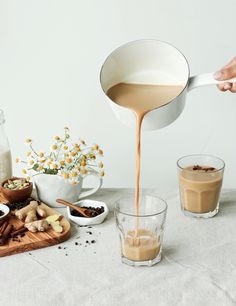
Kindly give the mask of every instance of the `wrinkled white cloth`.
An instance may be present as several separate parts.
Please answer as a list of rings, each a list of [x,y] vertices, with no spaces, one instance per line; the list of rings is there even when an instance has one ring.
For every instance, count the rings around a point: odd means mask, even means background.
[[[112,210],[115,200],[127,192],[127,189],[104,189],[99,191],[94,198],[106,202],[111,210],[107,219],[103,224],[95,226],[91,229],[72,226],[72,236],[68,241],[61,244],[59,250],[58,245],[29,252],[0,258],[0,306],[88,306],[93,305],[100,306],[133,305],[138,306],[167,305],[174,306],[178,305],[195,306],[208,305],[221,306],[236,305],[236,190],[224,190],[221,199],[220,213],[216,217],[206,220],[202,220],[186,217],[180,212],[179,196],[177,191],[159,194],[168,202],[168,209],[164,243],[163,258],[160,263],[152,267],[142,267],[134,268],[121,263],[118,233],[116,229]],[[95,240],[97,242],[89,244],[85,241]],[[59,210],[66,214],[66,209]]]

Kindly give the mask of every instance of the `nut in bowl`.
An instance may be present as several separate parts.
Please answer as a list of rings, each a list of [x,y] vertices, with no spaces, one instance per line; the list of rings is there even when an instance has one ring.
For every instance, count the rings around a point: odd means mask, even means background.
[[[32,183],[28,181],[24,178],[20,178],[14,177],[1,182],[1,191],[6,199],[11,203],[22,201],[23,201],[30,197],[33,187]]]
[[[85,226],[88,225],[94,225],[102,223],[108,214],[109,210],[107,206],[104,202],[92,200],[81,200],[75,205],[81,207],[86,208],[91,211],[91,217],[84,217],[80,216],[69,207],[67,207],[67,210],[68,218],[79,225]]]

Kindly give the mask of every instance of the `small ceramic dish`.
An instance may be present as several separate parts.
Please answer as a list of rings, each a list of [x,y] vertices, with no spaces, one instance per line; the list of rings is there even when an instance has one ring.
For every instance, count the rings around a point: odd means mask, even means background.
[[[67,207],[67,210],[68,218],[79,225],[85,226],[88,225],[94,225],[102,223],[108,214],[109,212],[109,210],[106,204],[103,202],[92,200],[82,200],[75,204],[81,207],[104,207],[104,212],[101,214],[95,217],[90,218],[73,216],[71,213],[71,208]]]
[[[0,203],[0,212],[1,210],[4,214],[0,216],[0,220],[4,219],[9,213],[10,211],[9,207],[7,205]]]
[[[1,191],[6,199],[11,203],[13,203],[23,201],[30,197],[33,188],[33,184],[30,182],[28,186],[22,189],[16,189],[14,190],[7,188],[4,187],[4,184],[8,182],[8,180],[14,181],[15,179],[26,181],[26,179],[24,178],[20,178],[14,177],[6,180],[1,183]]]

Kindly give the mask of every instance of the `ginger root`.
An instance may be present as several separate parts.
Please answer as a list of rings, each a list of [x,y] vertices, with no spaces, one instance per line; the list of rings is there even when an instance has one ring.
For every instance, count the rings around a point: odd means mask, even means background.
[[[34,232],[40,231],[43,232],[47,230],[49,226],[48,222],[45,220],[39,220],[29,223],[25,224],[25,226],[29,231]]]
[[[25,223],[29,223],[37,220],[37,214],[41,217],[45,218],[47,215],[44,209],[39,206],[37,201],[31,201],[30,204],[23,208],[15,212],[15,216],[19,219],[21,220],[25,219]]]
[[[54,221],[56,222],[51,222],[50,225],[55,232],[57,233],[61,233],[63,231],[63,227],[61,226],[59,221]]]
[[[48,215],[47,214],[44,209],[41,208],[40,205],[39,205],[36,210],[37,210],[37,214],[41,217],[44,218]]]
[[[53,214],[55,215],[51,215],[46,218],[46,219],[48,223],[52,228],[55,232],[60,233],[63,231],[63,227],[61,226],[60,221],[63,216],[61,215]]]
[[[30,210],[27,214],[25,219],[25,223],[29,223],[37,220],[36,210],[34,209]]]
[[[35,210],[36,210],[38,206],[38,202],[36,201],[31,201],[30,204],[23,208],[15,212],[15,215],[18,219],[23,220],[27,215],[30,211]]]

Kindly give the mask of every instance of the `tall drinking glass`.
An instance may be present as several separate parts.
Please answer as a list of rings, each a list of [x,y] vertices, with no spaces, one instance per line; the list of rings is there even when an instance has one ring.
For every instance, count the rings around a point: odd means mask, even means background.
[[[185,156],[179,159],[177,163],[179,178],[179,182],[181,206],[183,213],[188,216],[194,217],[207,218],[212,217],[218,213],[219,209],[219,200],[222,184],[225,165],[223,160],[214,156],[202,154]]]

